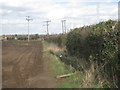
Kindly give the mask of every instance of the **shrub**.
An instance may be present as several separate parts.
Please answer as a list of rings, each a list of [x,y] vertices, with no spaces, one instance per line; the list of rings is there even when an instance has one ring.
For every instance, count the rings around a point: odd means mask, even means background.
[[[69,54],[72,55],[79,56],[80,54],[80,52],[81,54],[83,50],[81,49],[83,49],[83,45],[82,44],[80,31],[76,28],[74,31],[70,32],[67,36],[66,44],[66,48]]]

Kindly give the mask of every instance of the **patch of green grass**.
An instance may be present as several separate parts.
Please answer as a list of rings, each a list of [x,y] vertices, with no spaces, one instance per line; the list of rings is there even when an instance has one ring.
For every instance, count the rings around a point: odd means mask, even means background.
[[[49,52],[49,49],[48,51],[49,47],[49,43],[47,43],[47,42],[43,40],[42,42],[44,47],[43,46],[44,52],[50,53]],[[47,53],[45,53],[45,54],[46,54]]]
[[[49,56],[51,57],[51,60],[48,65],[49,65],[51,71],[56,75],[62,75],[75,72],[75,69],[74,68],[70,66],[65,64],[64,62],[60,61],[60,59],[54,55]]]
[[[83,74],[85,73],[78,72],[74,75],[69,76],[71,77],[66,78],[67,80],[68,81],[64,83],[59,86],[59,88],[81,88],[82,86],[82,81],[85,75]]]
[[[49,58],[50,59],[48,63],[48,68],[49,66],[50,71],[56,75],[60,75],[69,73],[73,73],[71,72],[74,71],[74,68],[71,67],[65,64],[61,61],[60,60],[58,57],[52,54],[50,54],[49,49],[49,43],[48,43],[44,41],[43,43],[44,47],[44,57]]]

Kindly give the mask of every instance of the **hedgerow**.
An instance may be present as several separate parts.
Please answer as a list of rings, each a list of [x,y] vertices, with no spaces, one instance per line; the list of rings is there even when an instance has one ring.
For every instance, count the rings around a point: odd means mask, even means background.
[[[99,66],[103,66],[104,70],[104,73],[106,73],[108,78],[110,82],[113,83],[113,80],[115,80],[115,81],[114,85],[112,84],[111,83],[111,87],[112,85],[115,86],[118,82],[117,81],[117,73],[120,69],[118,67],[118,63],[120,62],[118,56],[119,56],[118,49],[118,44],[119,34],[118,25],[117,21],[113,21],[111,20],[104,22],[100,22],[99,24],[93,25],[89,28],[86,29],[90,31],[88,35],[83,39],[82,35],[81,37],[82,32],[81,34],[82,31],[87,33],[89,31],[84,31],[78,28],[76,31],[76,29],[71,32],[67,35],[66,46],[66,48],[69,54],[74,56],[86,58],[84,59],[88,61],[89,62],[91,60],[97,62]]]
[[[47,41],[50,42],[57,44],[60,48],[61,46],[61,48],[65,46],[66,40],[66,34],[57,34],[55,35],[50,35],[44,39]]]
[[[118,79],[120,73],[117,72],[120,72],[120,53],[119,49],[120,37],[120,32],[118,27],[118,23],[117,21],[109,20],[108,21],[102,22],[99,23],[95,25],[85,26],[86,27],[76,28],[74,29],[66,35],[62,34],[53,36],[50,36],[49,39],[46,39],[50,42],[53,42],[57,44],[58,46],[63,47],[65,46],[67,51],[67,54],[74,57],[81,58],[88,62],[88,64],[90,64],[91,61],[97,63],[97,66],[94,67],[99,67],[99,72],[99,73],[97,73],[98,71],[96,71],[95,75],[99,76],[98,74],[100,74],[101,74],[102,78],[104,78],[108,80],[110,84],[109,83],[110,87],[116,87],[120,86],[120,82],[119,84]],[[78,63],[78,61],[76,62],[75,60],[69,59],[70,61],[76,65],[75,63]],[[90,65],[88,65],[87,64],[88,69]],[[68,62],[68,60],[66,59],[67,61],[64,62]],[[80,61],[79,62],[80,64]]]

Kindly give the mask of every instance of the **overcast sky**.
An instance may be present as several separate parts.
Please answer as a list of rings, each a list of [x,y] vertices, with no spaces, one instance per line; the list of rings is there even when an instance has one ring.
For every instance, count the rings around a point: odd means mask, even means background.
[[[110,19],[117,20],[118,16],[118,1],[120,0],[104,0],[107,2],[101,2],[101,0],[0,0],[0,26],[1,30],[0,34],[27,34],[27,21],[25,20],[28,15],[34,20],[30,22],[30,33],[33,34],[37,34],[35,33],[41,34],[45,34],[46,32],[46,27],[44,21],[48,20],[52,20],[51,21],[49,24],[49,31],[51,34],[60,33],[62,32],[61,27],[61,20],[65,19],[67,24],[67,30],[69,30],[76,27],[80,27],[84,25],[88,25],[97,23],[100,21],[102,21]]]

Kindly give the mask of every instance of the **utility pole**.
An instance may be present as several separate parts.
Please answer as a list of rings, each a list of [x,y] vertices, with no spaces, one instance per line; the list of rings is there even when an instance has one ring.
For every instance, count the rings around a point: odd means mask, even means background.
[[[63,29],[64,25],[63,26],[64,21],[62,19],[62,33],[64,33],[64,27]]]
[[[67,33],[66,28],[66,20],[64,20],[64,22],[65,34]]]
[[[62,20],[62,32],[63,34],[66,33],[66,20]]]
[[[34,19],[29,18],[31,17],[30,16],[26,16],[27,18],[26,19],[28,22],[28,43],[29,41],[29,21]]]
[[[49,35],[49,29],[48,31],[49,22],[52,22],[50,21],[43,21],[46,23],[47,29],[47,35]]]

